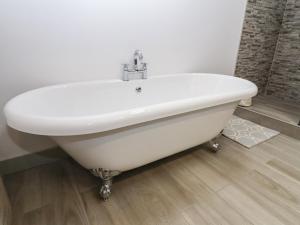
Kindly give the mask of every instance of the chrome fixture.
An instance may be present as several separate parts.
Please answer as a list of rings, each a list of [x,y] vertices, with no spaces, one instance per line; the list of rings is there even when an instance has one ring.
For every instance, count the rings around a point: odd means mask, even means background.
[[[113,177],[118,175],[122,172],[118,171],[114,171],[101,168],[97,168],[95,169],[90,169],[90,171],[94,176],[99,177],[102,179],[102,184],[101,184],[99,193],[101,197],[104,201],[107,201],[109,198],[111,194],[112,184]]]
[[[216,153],[221,150],[221,146],[218,142],[218,138],[221,136],[221,132],[220,134],[208,142],[209,146],[211,151]]]
[[[132,65],[128,64],[124,64],[123,67],[123,81],[128,81],[132,79],[139,79],[137,78],[143,79],[147,79],[147,64],[143,62],[143,55],[141,51],[140,50],[136,50],[134,53],[133,58],[133,63]]]
[[[136,87],[135,91],[136,89],[136,93],[137,91],[138,93],[142,92],[142,87]]]

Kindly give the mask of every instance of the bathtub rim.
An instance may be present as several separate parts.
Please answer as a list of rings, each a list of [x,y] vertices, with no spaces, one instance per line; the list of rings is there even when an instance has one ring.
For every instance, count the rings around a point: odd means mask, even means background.
[[[22,115],[10,107],[12,102],[20,96],[40,91],[76,85],[87,85],[91,83],[120,83],[125,82],[117,79],[109,80],[101,80],[77,82],[72,83],[47,86],[29,91],[17,96],[11,100],[5,105],[4,110],[8,125],[13,128],[20,131],[33,134],[51,136],[68,136],[89,134],[107,131],[119,128],[154,120],[211,107],[238,101],[242,99],[255,96],[257,92],[257,88],[252,82],[232,76],[206,73],[179,73],[177,74],[173,74],[154,76],[149,78],[149,80],[176,76],[193,75],[201,76],[202,75],[212,75],[215,77],[222,77],[228,79],[240,80],[243,82],[248,82],[249,87],[241,93],[238,92],[206,96],[205,98],[200,96],[150,105],[144,107],[132,108],[128,110],[124,110],[97,115],[93,115],[73,117],[56,117]]]

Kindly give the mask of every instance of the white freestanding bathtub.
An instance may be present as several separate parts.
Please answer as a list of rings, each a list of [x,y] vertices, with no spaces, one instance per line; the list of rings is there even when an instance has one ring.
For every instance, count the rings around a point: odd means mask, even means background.
[[[135,168],[178,152],[211,140],[220,133],[233,113],[240,100],[252,97],[257,94],[257,87],[249,81],[230,76],[209,74],[176,74],[153,77],[146,80],[135,80],[127,82],[119,80],[84,82],[45,87],[22,94],[9,101],[5,107],[5,113],[8,125],[18,130],[34,134],[50,136],[64,150],[84,167],[91,170],[102,178]]]

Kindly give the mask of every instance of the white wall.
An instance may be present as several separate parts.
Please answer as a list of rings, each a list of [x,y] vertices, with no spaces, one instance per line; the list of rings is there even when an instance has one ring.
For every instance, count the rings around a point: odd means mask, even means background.
[[[212,0],[25,0],[0,0],[0,107],[1,111],[6,101],[12,97],[27,90],[50,84],[83,80],[120,78],[120,63],[127,63],[135,49],[142,49],[146,60],[149,64],[149,75],[155,75],[180,72],[208,72],[228,74],[233,74],[237,55],[245,8],[246,0],[232,0],[228,1]],[[2,112],[0,112],[0,160],[11,158],[51,147],[53,143],[46,138],[32,135],[26,135],[7,128]]]

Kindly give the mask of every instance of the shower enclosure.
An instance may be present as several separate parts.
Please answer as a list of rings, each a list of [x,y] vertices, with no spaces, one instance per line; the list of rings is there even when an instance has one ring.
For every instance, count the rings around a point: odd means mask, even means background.
[[[284,0],[272,1],[263,0],[259,1],[248,1],[245,17],[236,70],[236,76],[244,78],[256,83],[259,89],[259,95],[253,99],[253,105],[246,110],[248,110],[271,118],[290,125],[293,132],[300,133],[299,121],[300,119],[300,0]],[[300,136],[300,134],[294,136]]]

